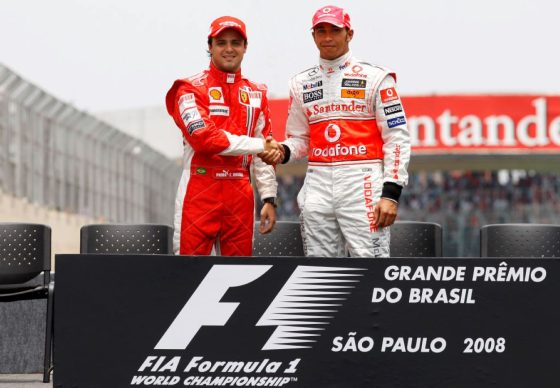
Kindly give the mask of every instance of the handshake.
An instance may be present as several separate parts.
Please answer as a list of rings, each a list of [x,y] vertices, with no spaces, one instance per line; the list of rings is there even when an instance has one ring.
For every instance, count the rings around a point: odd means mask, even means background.
[[[263,140],[264,147],[264,151],[256,155],[259,157],[267,164],[271,165],[275,165],[283,161],[284,157],[284,147],[270,136]]]

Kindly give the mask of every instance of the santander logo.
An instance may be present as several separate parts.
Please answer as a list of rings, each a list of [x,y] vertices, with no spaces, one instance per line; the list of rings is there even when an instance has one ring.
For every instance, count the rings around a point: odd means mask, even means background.
[[[412,145],[416,150],[457,149],[467,150],[488,149],[495,151],[506,151],[510,149],[525,149],[558,151],[560,144],[560,97],[541,97],[533,98],[521,96],[512,96],[442,97],[405,98],[403,102],[408,115],[408,127],[410,131]],[[481,100],[475,105],[472,101],[477,98]]]

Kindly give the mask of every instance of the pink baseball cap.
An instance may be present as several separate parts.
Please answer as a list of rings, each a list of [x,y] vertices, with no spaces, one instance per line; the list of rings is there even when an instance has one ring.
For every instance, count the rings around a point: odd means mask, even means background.
[[[208,38],[215,37],[219,34],[226,29],[230,28],[236,30],[241,33],[245,40],[247,40],[247,36],[245,23],[239,19],[231,16],[223,16],[214,20],[211,24],[208,36]]]
[[[313,28],[320,23],[328,23],[336,26],[340,28],[344,27],[351,28],[350,16],[342,8],[335,6],[325,6],[317,10],[314,15],[312,21],[312,28]]]

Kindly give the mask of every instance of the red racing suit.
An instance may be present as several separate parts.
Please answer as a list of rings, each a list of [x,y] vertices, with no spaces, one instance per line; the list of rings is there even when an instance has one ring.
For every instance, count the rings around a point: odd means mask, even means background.
[[[209,255],[214,247],[214,253],[226,256],[252,256],[254,212],[254,200],[250,177],[251,169],[256,182],[257,189],[261,198],[276,197],[277,186],[274,168],[269,166],[253,155],[263,151],[263,138],[271,133],[266,86],[256,84],[241,76],[241,72],[227,73],[220,71],[211,63],[209,69],[187,79],[175,81],[166,97],[167,110],[181,130],[184,138],[183,171],[176,197],[174,227],[174,250],[176,254],[195,255]]]
[[[390,228],[377,228],[373,221],[374,208],[381,196],[398,202],[401,190],[408,180],[407,170],[410,154],[410,138],[402,105],[395,88],[395,75],[386,69],[356,60],[349,52],[338,59],[331,61],[321,59],[320,64],[293,77],[290,86],[290,105],[286,131],[287,138],[283,144],[287,147],[286,157],[290,160],[308,157],[308,169],[303,187],[298,195],[298,203],[301,211],[302,231],[306,255],[328,257],[344,256],[346,250],[354,257],[389,257]]]

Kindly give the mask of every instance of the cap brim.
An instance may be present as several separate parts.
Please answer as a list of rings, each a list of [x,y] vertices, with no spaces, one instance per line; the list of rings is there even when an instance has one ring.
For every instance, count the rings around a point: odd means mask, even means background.
[[[345,27],[345,24],[341,22],[340,22],[338,18],[326,17],[324,18],[322,18],[314,23],[312,27],[313,28],[315,28],[318,24],[325,23],[331,24],[337,27],[341,28]]]

